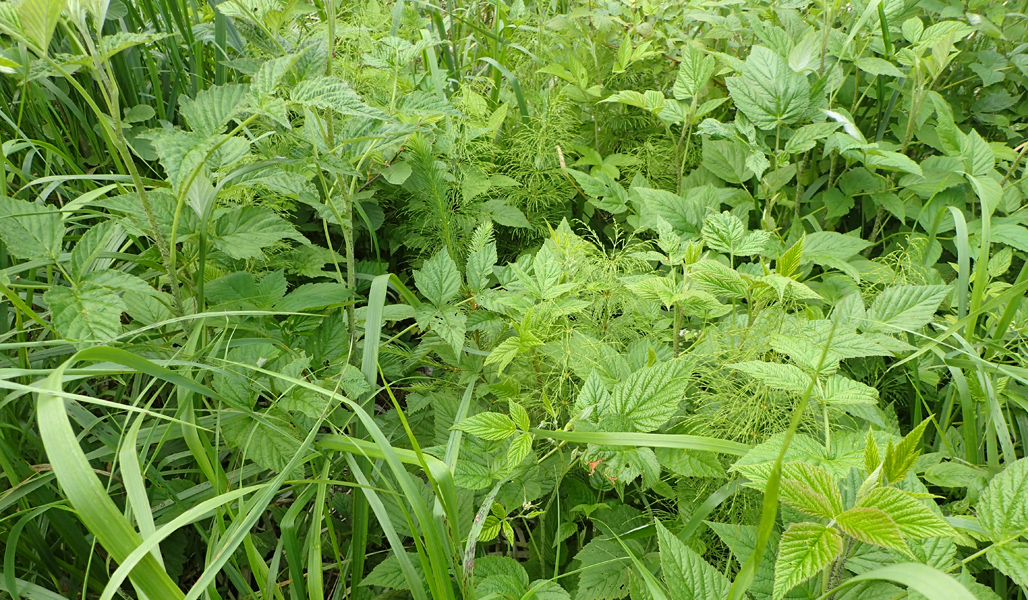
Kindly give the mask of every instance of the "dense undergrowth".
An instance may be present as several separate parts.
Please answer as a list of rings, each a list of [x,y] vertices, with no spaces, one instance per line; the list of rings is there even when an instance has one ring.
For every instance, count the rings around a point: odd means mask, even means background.
[[[21,0],[0,2],[0,470],[0,597],[311,600],[353,598],[603,600],[837,598],[1023,599],[1028,593],[1028,261],[1028,142],[1028,9],[1014,2],[924,0],[838,1],[462,0],[441,3],[315,0]]]

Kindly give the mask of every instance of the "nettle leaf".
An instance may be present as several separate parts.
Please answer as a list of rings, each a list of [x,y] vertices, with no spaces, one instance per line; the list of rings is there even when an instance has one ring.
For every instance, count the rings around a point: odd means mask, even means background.
[[[779,546],[779,553],[775,568],[775,576],[773,600],[781,600],[790,590],[823,570],[839,555],[843,547],[842,538],[834,528],[814,523],[794,523],[783,533]]]
[[[484,412],[467,418],[456,424],[453,428],[487,440],[503,440],[518,432],[515,423],[505,414],[491,412]]]
[[[0,235],[5,243],[7,251],[11,256],[25,260],[44,259],[56,264],[59,260],[65,230],[60,211],[55,208],[15,199],[0,195]]]
[[[877,404],[879,396],[877,389],[840,375],[836,374],[831,376],[825,381],[821,398],[822,402],[832,405]]]
[[[802,395],[810,385],[812,377],[798,367],[793,365],[777,363],[770,363],[759,361],[746,361],[746,362],[730,364],[729,368],[741,371],[760,381],[770,387]]]
[[[745,256],[759,254],[764,250],[770,238],[770,233],[765,231],[756,231],[747,233],[746,228],[741,219],[726,211],[719,214],[710,215],[704,224],[701,233],[705,242],[714,250],[736,256]]]
[[[683,360],[673,360],[656,364],[635,372],[615,387],[610,399],[611,407],[615,413],[627,419],[637,431],[646,432],[653,431],[662,425],[676,413],[689,382],[687,375],[688,367]]]
[[[126,308],[123,301],[116,291],[99,283],[88,281],[73,287],[53,286],[44,295],[44,299],[49,305],[52,315],[52,323],[66,340],[78,342],[104,343],[111,340],[121,333],[121,314]]]
[[[1001,545],[994,545],[987,550],[986,557],[991,564],[1021,587],[1028,590],[1028,543],[1021,541],[1014,541]]]
[[[824,469],[807,463],[791,462],[782,466],[781,480],[782,484],[780,488],[782,501],[807,514],[818,518],[831,519],[843,511],[843,500],[837,484]]]
[[[682,101],[692,98],[698,95],[715,71],[715,59],[692,45],[684,45],[682,55],[672,93],[675,99]]]
[[[461,278],[457,266],[446,249],[442,249],[434,256],[423,264],[422,269],[413,271],[416,288],[434,305],[438,307],[444,305],[454,298],[460,290]]]
[[[333,77],[320,77],[301,81],[290,93],[290,100],[295,103],[308,108],[332,110],[342,115],[362,117],[379,120],[387,119],[387,114],[364,103],[358,94],[346,82]]]
[[[837,526],[848,535],[863,542],[883,547],[909,555],[910,552],[903,539],[902,533],[898,525],[881,509],[866,507],[854,507],[836,516],[835,521]]]
[[[736,106],[755,125],[765,131],[797,121],[810,110],[810,86],[806,77],[790,69],[785,59],[772,50],[762,46],[753,46],[745,62],[740,76],[725,79],[725,83]]]
[[[662,571],[672,598],[679,600],[718,600],[726,597],[730,582],[723,574],[709,564],[698,554],[683,543],[658,521],[655,521]]]
[[[685,477],[708,477],[721,478],[726,474],[717,456],[712,453],[669,448],[655,448],[654,452],[658,460],[663,467],[676,474]]]
[[[1022,458],[1007,467],[990,481],[977,506],[978,520],[986,534],[994,541],[1001,541],[1023,535],[1028,531],[1028,458]]]
[[[225,211],[216,220],[211,239],[217,248],[233,259],[245,259],[261,257],[263,249],[285,239],[292,239],[306,244],[310,243],[305,237],[298,233],[290,223],[267,208],[256,206],[244,206]]]
[[[867,310],[865,330],[869,331],[887,333],[916,330],[928,323],[932,318],[942,302],[950,291],[950,287],[941,285],[927,286],[903,285],[888,288],[876,297],[871,307]]]
[[[904,536],[912,538],[943,537],[955,536],[957,534],[950,525],[920,500],[901,490],[890,487],[884,487],[873,490],[858,502],[858,506],[876,508],[886,513],[897,525]]]
[[[301,441],[294,427],[284,419],[265,414],[258,419],[241,413],[238,417],[224,421],[222,429],[226,442],[231,446],[240,450],[246,458],[260,466],[275,472],[282,472],[300,447]],[[302,467],[297,467],[291,476],[302,477]]]
[[[740,274],[728,266],[713,260],[705,259],[694,265],[691,274],[692,281],[701,289],[714,295],[733,299],[742,299],[746,297],[747,284]]]
[[[221,86],[214,86],[198,93],[195,99],[182,99],[180,106],[180,110],[186,122],[193,131],[208,136],[223,133],[226,126],[230,121],[247,107],[249,86],[237,84],[230,84]]]

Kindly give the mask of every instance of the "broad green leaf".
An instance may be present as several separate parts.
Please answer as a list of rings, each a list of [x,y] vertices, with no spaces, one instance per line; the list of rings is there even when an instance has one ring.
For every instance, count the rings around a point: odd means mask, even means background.
[[[259,419],[242,414],[235,418],[225,421],[222,429],[226,442],[231,446],[240,450],[245,458],[269,470],[280,473],[286,469],[302,443],[293,426],[285,420],[271,415],[261,415]],[[289,474],[293,477],[302,477],[302,469],[298,468]]]
[[[748,361],[726,365],[730,368],[741,371],[773,388],[790,392],[802,395],[810,385],[812,377],[797,366],[778,363],[768,363],[760,361]]]
[[[784,533],[779,544],[779,553],[775,568],[775,576],[773,600],[781,600],[787,593],[798,585],[822,571],[826,567],[839,555],[843,547],[842,538],[834,528],[814,523],[793,523]]]
[[[705,522],[709,526],[732,552],[740,564],[745,564],[751,556],[757,541],[757,526],[751,526],[712,522]],[[748,591],[756,600],[770,600],[772,596],[774,581],[775,560],[778,553],[778,535],[771,536],[767,547],[761,558],[761,562],[757,567],[753,582]]]
[[[733,299],[741,299],[746,297],[747,287],[745,280],[734,270],[728,266],[713,260],[705,259],[694,265],[691,275],[692,281],[701,289],[717,296]]]
[[[903,72],[898,69],[893,63],[884,59],[876,57],[860,57],[855,63],[858,68],[866,73],[875,76],[886,76],[899,78],[904,76]]]
[[[515,423],[506,415],[500,413],[484,412],[465,419],[453,426],[456,429],[487,440],[503,440],[518,432]]]
[[[970,133],[964,136],[960,143],[960,152],[965,164],[966,173],[976,177],[987,176],[992,170],[995,165],[995,156],[991,147],[973,128]]]
[[[324,283],[310,283],[300,286],[274,304],[274,309],[289,312],[304,312],[312,309],[348,303],[354,292],[341,283]]]
[[[1024,589],[1028,589],[1028,543],[1021,541],[1016,541],[990,547],[986,554],[988,561],[1000,571]]]
[[[944,537],[957,535],[952,527],[920,500],[901,490],[890,487],[884,487],[873,490],[858,502],[858,506],[876,508],[886,513],[897,525],[904,536],[911,538]]]
[[[1025,534],[1028,530],[1028,458],[1022,458],[1007,467],[990,481],[986,490],[982,495],[977,506],[978,519],[985,533],[994,541],[1001,541]]]
[[[917,330],[929,322],[951,289],[947,286],[935,285],[927,286],[902,285],[890,287],[877,296],[866,312],[865,331],[888,333]]]
[[[78,342],[103,343],[114,339],[121,331],[121,314],[125,309],[125,305],[118,293],[107,287],[97,283],[85,282],[75,287],[53,286],[44,295],[44,299],[49,305],[52,315],[52,323],[66,340]]]
[[[293,239],[309,245],[308,240],[297,232],[290,223],[267,208],[252,205],[230,209],[220,215],[215,223],[211,239],[215,246],[231,258],[238,259],[256,258],[262,256],[262,250],[285,239]]]
[[[55,29],[60,19],[61,14],[67,4],[67,0],[24,0],[15,5],[22,29],[27,38],[41,50],[48,55],[48,48]]]
[[[440,307],[429,320],[431,330],[441,337],[452,348],[455,355],[459,356],[464,346],[467,324],[467,316],[453,307]]]
[[[207,136],[223,133],[226,125],[246,107],[248,86],[236,84],[230,84],[221,86],[214,86],[198,93],[195,99],[183,99],[180,106],[180,110],[186,122],[192,130]]]
[[[824,469],[807,463],[799,462],[790,462],[782,465],[781,484],[780,492],[782,501],[811,516],[824,519],[832,519],[843,511],[843,499],[837,484]]]
[[[582,570],[579,577],[575,600],[618,600],[628,595],[631,570],[631,560],[621,545],[611,539],[594,538],[581,549],[575,557],[576,562],[581,565]]]
[[[310,108],[332,110],[342,115],[382,120],[386,118],[385,113],[369,106],[361,100],[360,96],[345,82],[333,77],[320,77],[301,81],[290,93],[290,100],[294,103]]]
[[[822,401],[828,404],[837,405],[862,404],[877,404],[879,396],[877,389],[835,373],[824,382]]]
[[[68,264],[69,273],[77,280],[93,270],[107,268],[112,260],[108,258],[100,258],[101,254],[115,252],[124,241],[126,237],[124,229],[116,220],[110,219],[90,228],[73,247]]]
[[[747,256],[757,254],[763,251],[770,238],[770,233],[762,231],[747,232],[744,224],[738,217],[726,211],[719,214],[714,214],[707,218],[702,229],[702,235],[705,242],[714,250],[735,256]]]
[[[815,147],[816,142],[825,138],[839,128],[839,123],[835,122],[828,122],[824,123],[815,123],[806,125],[798,129],[787,141],[785,145],[785,151],[791,153],[800,153],[805,152]]]
[[[512,440],[507,455],[507,468],[512,470],[519,465],[528,456],[532,449],[532,444],[533,440],[531,434],[527,433],[523,433]]]
[[[836,524],[844,533],[863,542],[883,547],[906,554],[910,553],[904,541],[902,533],[896,522],[884,511],[876,508],[864,507],[854,507],[843,512],[835,517]]]
[[[14,257],[28,260],[39,259],[48,260],[55,265],[59,260],[65,229],[59,210],[34,203],[10,198],[6,196],[0,196],[0,235],[5,243],[7,252]]]
[[[617,414],[627,419],[634,427],[636,431],[645,432],[653,431],[662,425],[676,413],[689,382],[687,365],[682,359],[663,362],[636,371],[615,387],[610,399],[611,409]]]
[[[691,44],[686,44],[682,50],[681,60],[672,92],[675,99],[683,101],[697,96],[713,74],[715,69],[715,60],[713,56],[708,56]]]
[[[709,564],[698,554],[684,544],[657,520],[656,527],[662,571],[672,597],[676,600],[719,600],[726,596],[729,585],[729,581],[724,575]]]
[[[272,94],[277,88],[284,77],[296,62],[299,56],[295,54],[287,54],[287,55],[267,60],[263,62],[258,70],[251,78],[250,91],[251,96],[259,101],[265,96]]]
[[[531,422],[527,410],[520,404],[512,400],[508,400],[508,411],[512,420],[513,420],[520,430],[527,431],[531,426]]]
[[[784,58],[768,48],[761,46],[753,46],[739,77],[726,78],[725,83],[736,106],[760,129],[769,130],[798,121],[810,108],[810,86],[806,77],[790,69]]]
[[[702,153],[702,166],[721,179],[729,183],[738,184],[749,180],[753,177],[753,173],[745,163],[750,154],[743,144],[734,140],[715,140],[707,138],[703,140]]]
[[[668,448],[655,448],[654,452],[661,465],[676,474],[685,477],[712,477],[719,478],[724,477],[724,470],[716,455],[710,453]]]
[[[460,290],[461,278],[455,262],[450,256],[446,249],[442,249],[434,256],[423,264],[422,269],[414,271],[414,279],[417,289],[434,305],[438,307],[444,305],[454,298]]]

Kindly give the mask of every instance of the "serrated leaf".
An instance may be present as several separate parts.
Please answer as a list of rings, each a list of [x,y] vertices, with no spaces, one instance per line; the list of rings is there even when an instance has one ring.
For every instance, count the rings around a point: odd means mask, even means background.
[[[841,513],[835,517],[836,524],[844,533],[863,542],[883,547],[906,554],[910,553],[903,539],[902,533],[895,521],[886,513],[880,509],[867,507],[855,507]]]
[[[730,582],[724,575],[709,564],[698,554],[684,544],[657,520],[656,526],[662,572],[672,597],[676,600],[718,600],[726,596]]]
[[[442,249],[434,256],[423,264],[422,269],[413,271],[416,288],[434,305],[438,307],[444,305],[454,298],[460,290],[461,278],[455,262],[450,256],[446,249]]]
[[[663,467],[676,474],[685,477],[713,477],[717,478],[724,477],[724,470],[716,455],[706,452],[669,448],[655,448],[654,452],[658,460]]]
[[[753,173],[746,164],[747,159],[750,153],[742,143],[732,139],[719,140],[709,139],[704,139],[702,149],[702,166],[721,179],[729,183],[739,184],[752,178]]]
[[[859,69],[873,76],[886,76],[899,78],[904,76],[903,72],[898,69],[892,62],[876,57],[860,57],[855,63]]]
[[[681,360],[672,360],[641,369],[633,373],[615,387],[610,400],[611,408],[619,415],[627,419],[637,431],[644,432],[653,431],[665,423],[677,410],[688,384],[687,369],[686,363]]]
[[[575,559],[582,567],[574,600],[618,600],[628,595],[629,591],[630,576],[632,572],[631,561],[620,544],[612,540],[599,538],[594,538],[576,554]]]
[[[575,410],[579,414],[586,410],[599,405],[606,405],[609,401],[609,393],[602,381],[597,371],[593,370],[584,381],[575,400]]]
[[[508,411],[511,418],[522,431],[527,431],[531,426],[530,418],[526,409],[520,404],[511,400],[508,403]]]
[[[747,361],[728,365],[728,367],[745,373],[767,385],[772,388],[791,392],[795,394],[802,395],[811,384],[811,376],[798,367],[793,365],[777,363],[770,363],[759,361]]]
[[[793,523],[785,532],[780,540],[778,559],[776,563],[773,600],[779,600],[795,587],[818,573],[830,564],[842,550],[843,545],[842,538],[834,528],[814,523]]]
[[[429,318],[429,328],[447,343],[452,349],[455,355],[459,357],[464,345],[467,326],[467,316],[453,307],[441,307]]]
[[[342,115],[361,117],[379,120],[385,119],[386,115],[382,111],[368,106],[352,88],[345,82],[333,77],[320,77],[301,81],[290,93],[291,102],[313,109],[323,109],[332,110]]]
[[[992,479],[979,501],[977,507],[978,518],[983,530],[994,541],[1001,541],[1028,533],[1028,458],[1022,458],[1007,467]]]
[[[0,195],[0,235],[5,243],[7,251],[11,256],[27,260],[44,259],[56,264],[59,260],[65,229],[59,209],[15,199]]]
[[[181,113],[186,122],[192,130],[207,136],[223,133],[227,124],[247,106],[248,85],[230,84],[221,86],[214,86],[198,93],[195,99],[183,99],[180,106]]]
[[[815,147],[817,141],[825,138],[839,128],[839,123],[832,122],[830,123],[815,123],[806,125],[798,129],[787,141],[784,148],[786,152],[793,153],[800,153],[805,152]]]
[[[274,309],[288,312],[300,312],[345,303],[352,297],[353,291],[342,284],[321,282],[305,284],[295,289],[286,296],[274,303]]]
[[[890,483],[902,480],[913,465],[921,452],[919,447],[922,435],[930,421],[925,420],[907,434],[899,443],[894,446],[890,443],[883,461],[883,474]]]
[[[295,54],[287,54],[287,55],[265,61],[251,79],[250,90],[251,95],[258,100],[265,96],[272,94],[277,88],[283,78],[296,62],[299,56]]]
[[[760,129],[767,130],[795,122],[810,109],[810,86],[806,77],[789,69],[785,59],[773,51],[762,46],[753,46],[739,77],[726,78],[725,83],[735,104],[742,113]]]
[[[706,55],[696,47],[687,44],[683,47],[681,60],[672,92],[675,99],[683,101],[697,96],[713,74],[715,69],[715,60],[713,56]]]
[[[121,315],[125,308],[124,302],[116,292],[103,285],[86,281],[76,287],[53,286],[44,295],[44,299],[49,305],[52,315],[51,319],[54,326],[66,340],[78,342],[103,343],[114,339],[121,331]]]
[[[837,484],[824,469],[807,463],[797,462],[789,462],[782,466],[781,480],[782,484],[780,490],[782,501],[813,517],[831,519],[843,511],[843,500]]]
[[[911,538],[944,537],[955,536],[956,533],[950,525],[921,501],[901,490],[890,487],[882,487],[871,491],[862,499],[858,502],[858,506],[876,508],[886,513],[897,525],[904,536]]]
[[[507,469],[513,469],[519,465],[532,450],[532,435],[527,433],[523,433],[512,441],[507,454]]]
[[[732,299],[741,299],[746,297],[747,287],[746,283],[738,272],[719,262],[712,260],[703,260],[693,266],[691,277],[693,282],[701,289],[715,295]]]
[[[309,243],[290,223],[267,208],[256,206],[243,206],[226,211],[219,216],[216,222],[210,239],[216,247],[230,257],[236,259],[244,259],[260,257],[263,249],[285,239],[292,239],[305,243]]]
[[[888,288],[876,297],[871,307],[867,310],[865,330],[886,333],[916,330],[928,323],[949,291],[949,287],[937,285],[931,286],[900,285]]]
[[[292,425],[283,419],[265,414],[258,420],[247,415],[225,421],[222,429],[226,442],[232,447],[239,449],[245,457],[260,466],[278,473],[288,466],[290,460],[300,447],[301,441]],[[302,477],[302,468],[297,468],[291,475],[295,477]]]
[[[453,428],[487,440],[500,440],[505,439],[516,433],[517,429],[513,421],[507,416],[503,414],[490,412],[484,412],[467,418],[456,424]]]
[[[828,404],[835,405],[870,404],[877,404],[879,396],[877,389],[835,373],[824,382],[822,401]]]
[[[1028,589],[1028,543],[1021,541],[1013,541],[1000,546],[991,546],[985,556],[992,565],[1024,589]]]

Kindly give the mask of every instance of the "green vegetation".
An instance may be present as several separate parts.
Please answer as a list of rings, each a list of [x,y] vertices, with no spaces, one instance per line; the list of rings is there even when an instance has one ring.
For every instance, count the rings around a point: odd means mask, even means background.
[[[0,598],[187,600],[497,599],[530,600],[1025,599],[1028,594],[1028,258],[1028,6],[978,0],[775,0],[565,0],[312,0],[2,0],[0,18]]]

